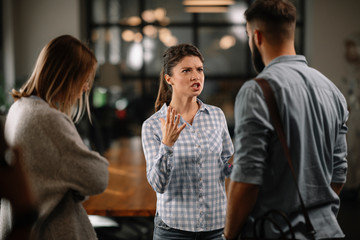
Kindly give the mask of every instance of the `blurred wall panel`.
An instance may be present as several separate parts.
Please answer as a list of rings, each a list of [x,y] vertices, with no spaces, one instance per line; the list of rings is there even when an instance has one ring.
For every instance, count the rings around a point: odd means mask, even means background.
[[[15,48],[15,72],[16,80],[21,83],[27,79],[31,72],[35,63],[37,57],[43,46],[49,42],[53,38],[59,35],[65,34],[69,34],[80,39],[81,28],[80,7],[80,0],[12,0],[14,36]]]

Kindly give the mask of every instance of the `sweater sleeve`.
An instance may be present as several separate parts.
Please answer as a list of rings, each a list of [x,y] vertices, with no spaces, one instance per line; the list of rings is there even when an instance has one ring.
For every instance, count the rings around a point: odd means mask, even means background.
[[[53,124],[47,124],[45,125],[48,137],[58,154],[60,162],[57,176],[66,187],[78,192],[80,195],[85,196],[98,194],[102,192],[106,189],[108,182],[108,161],[97,152],[89,150],[80,137],[74,124],[69,117],[61,113],[61,117],[58,115],[47,120]]]

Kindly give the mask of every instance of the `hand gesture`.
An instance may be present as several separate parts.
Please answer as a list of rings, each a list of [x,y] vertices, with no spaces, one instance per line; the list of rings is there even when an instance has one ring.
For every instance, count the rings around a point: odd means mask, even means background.
[[[169,106],[167,112],[166,122],[163,118],[160,118],[161,123],[162,137],[162,142],[166,145],[172,147],[177,140],[182,130],[186,127],[186,123],[185,122],[182,126],[178,127],[180,120],[180,115],[176,114],[176,110]]]

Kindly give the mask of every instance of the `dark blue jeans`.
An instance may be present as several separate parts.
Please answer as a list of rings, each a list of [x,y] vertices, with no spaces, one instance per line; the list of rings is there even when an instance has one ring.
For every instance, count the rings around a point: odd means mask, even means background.
[[[155,216],[154,223],[154,231],[153,240],[222,240],[221,236],[223,232],[223,229],[213,230],[215,231],[194,232],[184,231],[175,229],[168,226],[163,222],[159,216]]]

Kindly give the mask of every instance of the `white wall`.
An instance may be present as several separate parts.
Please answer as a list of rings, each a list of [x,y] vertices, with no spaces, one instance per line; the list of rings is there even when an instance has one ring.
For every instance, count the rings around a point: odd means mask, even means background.
[[[80,0],[12,0],[13,6],[14,29],[15,49],[15,74],[17,79],[27,78],[31,73],[36,61],[38,55],[42,48],[54,37],[64,34],[69,34],[80,39],[81,28],[80,24],[81,20],[80,15]]]
[[[327,76],[338,86],[345,96],[350,110],[349,118],[347,123],[349,130],[347,134],[348,156],[348,170],[346,187],[351,188],[358,188],[360,185],[360,151],[359,146],[360,126],[358,123],[360,116],[360,71],[352,66],[350,63],[345,61],[345,49],[344,40],[355,33],[360,33],[360,0],[307,0],[306,37],[306,54],[309,60],[309,64],[319,70]]]
[[[4,84],[5,92],[9,92],[9,90],[13,87],[15,80],[15,63],[14,48],[15,50],[14,43],[14,35],[12,3],[11,0],[3,0],[2,3],[3,29],[3,46],[2,46],[4,54]],[[6,102],[11,102],[11,98],[10,94],[5,94]]]
[[[344,55],[344,39],[354,32],[360,32],[360,16],[359,12],[360,8],[360,0],[306,0],[305,45],[305,54],[311,66],[317,69],[331,79],[338,86],[344,74],[344,66],[345,62]]]

